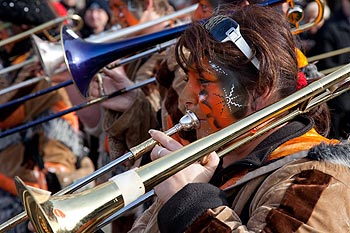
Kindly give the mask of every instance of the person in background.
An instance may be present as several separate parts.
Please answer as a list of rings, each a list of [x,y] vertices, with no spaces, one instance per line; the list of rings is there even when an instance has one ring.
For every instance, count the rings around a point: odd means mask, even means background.
[[[196,20],[205,19],[211,16],[214,12],[220,5],[222,2],[219,0],[200,0],[196,1],[193,1],[193,3],[197,3],[198,5],[192,16],[192,20]]]
[[[322,20],[319,23],[312,27],[308,30],[300,34],[301,43],[302,49],[305,53],[306,56],[309,56],[309,52],[315,45],[315,36],[317,36],[317,31],[323,26],[325,21],[329,19],[331,13],[329,8],[327,4],[325,4],[323,16]],[[304,16],[305,14],[302,24],[310,23],[314,21],[318,15],[319,9],[318,11],[318,6],[316,2],[311,2],[306,5],[304,12]]]
[[[110,27],[111,14],[111,10],[109,4],[109,2],[105,0],[87,0],[82,15],[84,23],[84,24],[83,28],[79,31],[83,39],[92,35],[96,35],[105,31],[109,29]]]
[[[55,8],[55,9],[60,16],[72,15],[77,14],[77,15],[81,15],[82,11],[82,9],[80,5],[77,3],[80,1],[76,0],[62,0],[58,1],[52,1],[51,3]]]
[[[28,185],[44,189],[54,193],[76,180],[93,172],[94,167],[91,161],[85,154],[81,139],[78,119],[75,113],[70,113],[24,130],[20,130],[9,135],[0,138],[0,200],[0,222],[2,223],[24,210],[18,197],[13,178],[17,175]],[[1,133],[16,127],[29,123],[34,120],[46,117],[71,107],[71,104],[64,89],[60,89],[30,100],[8,106],[1,110],[0,125]],[[0,19],[11,24],[11,27],[4,29],[8,33],[1,33],[2,36],[10,37],[44,23],[57,17],[53,7],[48,1],[14,1],[0,0]],[[29,38],[23,38],[22,40],[10,43],[1,48],[1,62],[3,67],[19,64],[35,55]],[[5,89],[23,81],[42,75],[43,72],[40,65],[36,63],[24,66],[17,70],[5,74],[1,77],[0,90]],[[0,96],[0,105],[5,104],[9,101],[23,97],[51,87],[51,83],[45,80],[17,89]],[[27,232],[27,224],[19,224],[9,232]]]
[[[315,45],[309,53],[310,56],[313,56],[342,49],[349,49],[350,45],[350,0],[341,0],[339,7],[333,11],[330,19],[326,21],[321,29],[317,33],[315,36]],[[344,139],[349,138],[350,132],[350,93],[347,92],[328,102],[332,116],[332,122],[331,135],[335,137]],[[343,54],[328,57],[328,58],[319,60],[316,65],[321,72],[327,73],[344,65],[350,62],[349,52],[341,53]]]
[[[63,5],[63,6],[66,10],[68,14],[76,14],[80,15],[82,10],[80,5],[79,4],[79,0],[59,0],[58,2]]]

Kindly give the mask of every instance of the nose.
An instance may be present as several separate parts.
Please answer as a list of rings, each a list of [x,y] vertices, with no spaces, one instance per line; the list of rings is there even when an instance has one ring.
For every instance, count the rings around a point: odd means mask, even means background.
[[[197,96],[193,87],[190,83],[191,82],[187,82],[185,86],[180,95],[179,99],[179,103],[187,109],[189,110],[193,110],[194,106],[197,104],[198,100]]]

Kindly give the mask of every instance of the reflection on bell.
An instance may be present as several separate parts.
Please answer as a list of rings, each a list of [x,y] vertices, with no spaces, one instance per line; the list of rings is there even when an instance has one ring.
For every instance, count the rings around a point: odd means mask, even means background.
[[[31,37],[32,43],[36,53],[39,57],[42,66],[46,75],[50,77],[54,74],[54,72],[60,65],[64,63],[64,58],[61,46],[60,44],[44,41],[34,34]]]
[[[189,25],[185,24],[158,32],[110,43],[97,43],[89,42],[80,38],[72,29],[67,26],[63,26],[61,29],[61,41],[64,52],[64,59],[70,73],[75,84],[79,91],[84,97],[88,97],[88,90],[92,79],[102,68],[119,59],[129,55],[143,50],[156,45],[165,41],[168,41],[178,37]]]
[[[93,232],[99,224],[115,211],[123,207],[124,203],[123,199],[118,188],[113,181],[110,181],[100,185],[92,189],[78,193],[48,198],[43,202],[37,201],[37,196],[32,189],[27,187],[20,178],[15,177],[15,181],[19,196],[35,229],[36,232],[41,233],[74,232]]]
[[[287,18],[290,23],[294,25],[296,25],[301,22],[301,21],[304,17],[304,15],[302,7],[298,5],[296,5],[292,8],[289,8],[287,12]]]

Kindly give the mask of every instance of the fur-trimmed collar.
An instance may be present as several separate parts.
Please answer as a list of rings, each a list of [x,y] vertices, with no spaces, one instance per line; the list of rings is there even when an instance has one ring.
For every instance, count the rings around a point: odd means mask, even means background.
[[[331,162],[331,163],[344,165],[348,167],[350,167],[350,145],[349,141],[343,141],[336,144],[330,144],[322,143],[310,149],[310,150],[307,157],[310,159],[320,161],[324,161]]]

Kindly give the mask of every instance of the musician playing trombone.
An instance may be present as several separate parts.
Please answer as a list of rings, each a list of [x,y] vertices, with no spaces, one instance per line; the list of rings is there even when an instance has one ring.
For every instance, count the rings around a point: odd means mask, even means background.
[[[350,171],[348,161],[350,149],[348,142],[340,142],[326,138],[329,125],[329,112],[324,104],[307,114],[298,116],[243,145],[223,157],[218,157],[219,151],[211,153],[204,159],[189,166],[155,187],[157,198],[150,208],[137,220],[130,232],[342,232],[348,230],[349,216],[349,179]],[[176,48],[176,58],[186,73],[186,83],[178,103],[194,112],[200,120],[200,126],[196,131],[197,139],[203,138],[241,120],[275,102],[286,98],[307,84],[304,76],[299,74],[297,58],[295,52],[296,44],[289,25],[281,14],[272,9],[252,5],[244,8],[223,8],[203,24],[194,23],[181,35]],[[151,157],[155,160],[182,147],[179,142],[159,131],[151,130],[150,135],[161,144],[152,150]],[[237,141],[254,134],[267,127],[269,123],[264,123],[248,132]],[[109,100],[117,103],[119,97]]]

